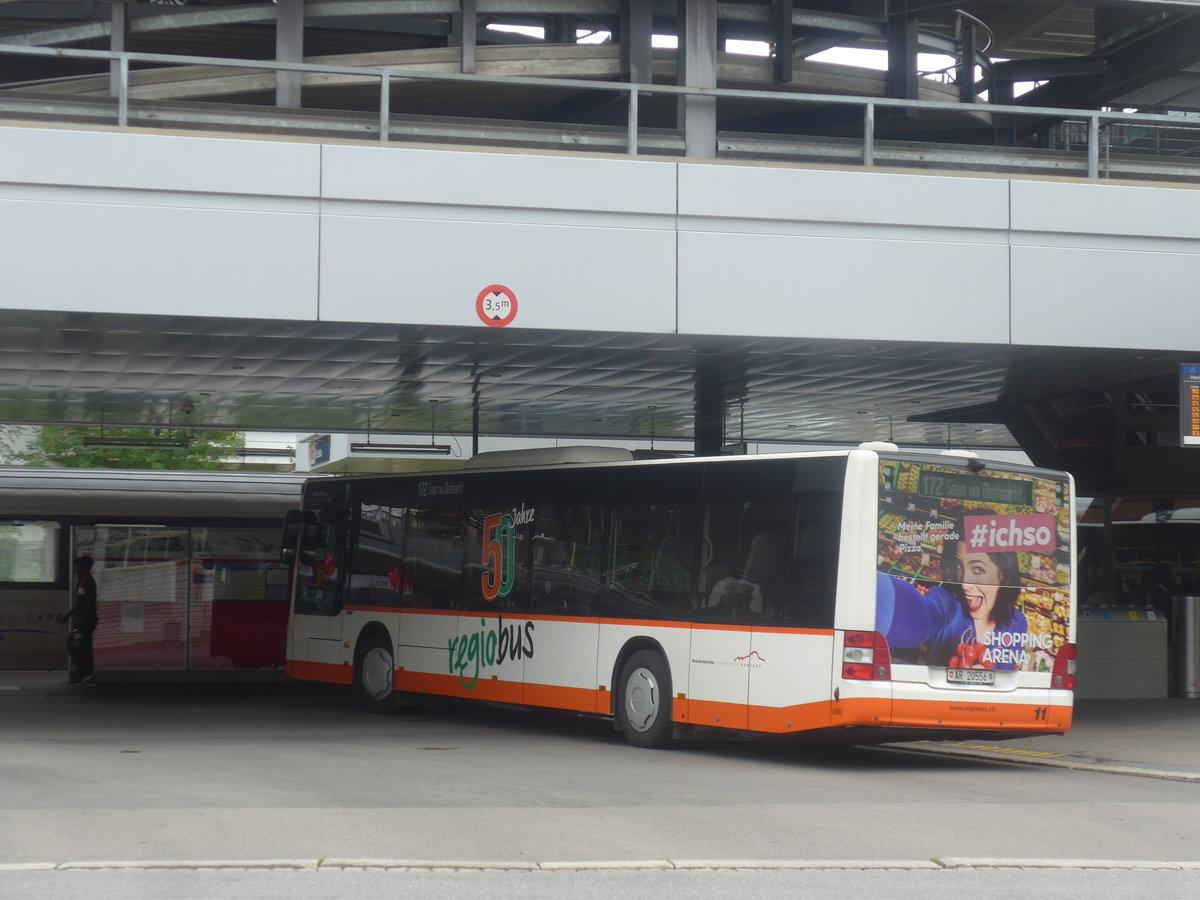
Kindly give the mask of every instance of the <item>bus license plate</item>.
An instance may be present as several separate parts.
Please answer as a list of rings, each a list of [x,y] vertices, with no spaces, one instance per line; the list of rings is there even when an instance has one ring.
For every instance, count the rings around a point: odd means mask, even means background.
[[[947,671],[947,681],[951,683],[978,685],[990,685],[995,683],[995,674],[993,670],[950,668]]]

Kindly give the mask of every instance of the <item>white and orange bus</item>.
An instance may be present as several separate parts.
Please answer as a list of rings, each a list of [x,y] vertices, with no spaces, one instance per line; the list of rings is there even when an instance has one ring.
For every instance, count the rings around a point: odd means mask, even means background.
[[[296,568],[285,667],[293,678],[355,685],[371,707],[387,708],[401,691],[609,715],[635,746],[661,746],[685,725],[774,733],[858,727],[1033,733],[1065,732],[1071,725],[1074,677],[1073,483],[1066,473],[993,463],[958,453],[902,452],[890,444],[872,443],[847,451],[695,459],[549,463],[484,453],[463,471],[318,479],[305,486],[303,511],[292,513],[284,545]],[[586,458],[574,447],[563,460]]]

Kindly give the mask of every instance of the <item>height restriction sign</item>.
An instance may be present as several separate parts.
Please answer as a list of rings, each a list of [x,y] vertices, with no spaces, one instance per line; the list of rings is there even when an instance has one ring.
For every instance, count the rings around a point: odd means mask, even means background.
[[[506,286],[495,284],[486,287],[479,292],[476,301],[476,311],[481,321],[491,327],[503,327],[511,323],[516,317],[518,306],[517,299],[514,292]]]

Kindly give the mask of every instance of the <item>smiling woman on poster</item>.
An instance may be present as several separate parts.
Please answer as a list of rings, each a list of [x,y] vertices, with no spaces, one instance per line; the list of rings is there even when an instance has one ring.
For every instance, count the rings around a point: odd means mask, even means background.
[[[962,539],[962,522],[943,543],[941,554],[942,584],[923,593],[910,581],[879,572],[877,586],[876,627],[895,649],[926,647],[925,665],[1009,670],[1018,668],[1017,657],[1010,649],[1026,645],[1027,621],[1017,605],[1021,589],[1016,552],[986,552],[970,549]]]

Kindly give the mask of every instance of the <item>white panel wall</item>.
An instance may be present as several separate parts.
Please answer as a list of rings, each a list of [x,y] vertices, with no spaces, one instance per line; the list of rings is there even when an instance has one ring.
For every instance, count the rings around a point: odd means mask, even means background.
[[[3,305],[15,308],[140,313],[176,313],[228,317],[313,318],[317,309],[319,146],[301,144],[31,128],[0,128],[0,268],[4,273]]]
[[[0,127],[0,269],[5,275],[0,308],[447,324],[485,328],[473,306],[482,287],[503,283],[518,296],[519,312],[510,328],[541,328],[1176,349],[1195,349],[1200,307],[1187,298],[1200,273],[1200,190],[1179,187],[794,168],[788,166],[305,143],[37,127]]]
[[[510,327],[664,332],[675,330],[675,166],[661,162],[388,148],[331,146],[324,149],[321,317],[331,320],[483,326],[474,306],[481,290],[492,284],[507,286],[517,297],[518,312]]]
[[[1175,350],[1200,350],[1200,305],[1194,301],[1194,286],[1200,283],[1200,190],[1188,188],[1028,181],[1012,184],[1012,322],[1014,343]]]
[[[1000,180],[883,173],[788,169],[756,165],[686,164],[679,167],[679,320],[681,332],[834,338],[1002,343],[1008,341],[1007,182]]]

